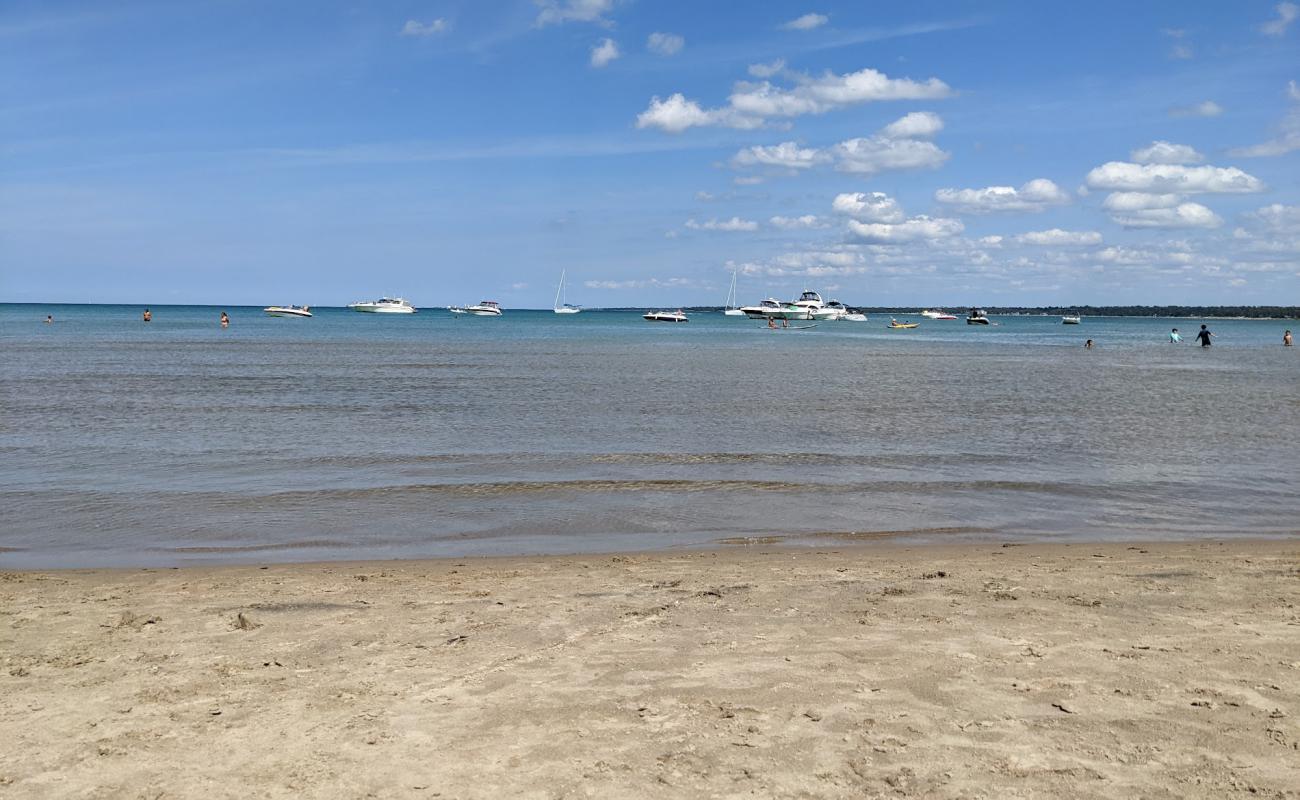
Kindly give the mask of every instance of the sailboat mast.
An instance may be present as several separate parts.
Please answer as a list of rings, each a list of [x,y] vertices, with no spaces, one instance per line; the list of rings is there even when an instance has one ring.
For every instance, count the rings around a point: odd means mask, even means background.
[[[565,280],[565,270],[562,269],[561,279],[557,288],[556,298],[554,304],[554,308],[558,309],[561,308],[561,302],[563,295]]]

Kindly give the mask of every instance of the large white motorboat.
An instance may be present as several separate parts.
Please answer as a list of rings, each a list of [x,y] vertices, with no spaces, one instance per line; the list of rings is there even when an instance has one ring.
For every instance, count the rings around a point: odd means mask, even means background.
[[[682,310],[674,311],[650,311],[643,315],[643,319],[648,321],[669,322],[688,322],[689,320]]]
[[[313,316],[308,306],[301,306],[287,305],[285,306],[271,306],[264,308],[264,312],[270,316],[279,317],[292,317],[309,318]]]
[[[565,302],[565,269],[562,272],[554,304],[553,310],[555,314],[577,314],[582,310],[580,306],[572,305]]]
[[[469,306],[464,308],[464,313],[479,316],[501,316],[503,312],[496,301],[484,300],[477,305]]]
[[[788,319],[804,319],[813,320],[834,319],[844,312],[838,309],[828,309],[818,292],[805,289],[800,295],[799,299],[790,304],[795,310],[784,317]]]
[[[1081,316],[1077,314],[1070,314],[1062,316],[1062,324],[1071,324],[1076,325],[1081,324]]]
[[[733,270],[729,291],[725,304],[723,313],[727,316],[747,316],[746,312],[740,308],[736,307],[736,284],[738,271]]]
[[[372,301],[361,301],[348,304],[348,308],[358,312],[381,313],[394,313],[409,314],[417,312],[415,307],[402,298],[389,298],[385,297]]]
[[[931,310],[927,309],[920,312],[920,316],[934,320],[957,320],[956,316],[945,312],[941,309],[935,310]]]
[[[784,303],[773,298],[768,298],[763,300],[757,305],[743,307],[739,310],[747,317],[753,319],[764,319],[768,317],[782,318],[787,308],[788,304]]]

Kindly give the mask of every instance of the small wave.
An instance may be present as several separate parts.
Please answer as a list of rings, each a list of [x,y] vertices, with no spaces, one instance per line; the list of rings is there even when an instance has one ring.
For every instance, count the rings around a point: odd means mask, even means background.
[[[182,546],[158,548],[164,552],[188,554],[214,554],[306,549],[320,549],[347,550],[355,547],[355,543],[332,540],[301,540],[277,543],[269,543],[250,545],[228,545]]]

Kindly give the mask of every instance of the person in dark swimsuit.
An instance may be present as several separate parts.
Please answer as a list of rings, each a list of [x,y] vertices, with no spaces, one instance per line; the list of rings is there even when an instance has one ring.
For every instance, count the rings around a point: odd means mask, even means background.
[[[1211,346],[1211,338],[1213,335],[1207,328],[1207,326],[1203,324],[1199,332],[1196,336],[1196,338],[1200,343],[1202,348]]]

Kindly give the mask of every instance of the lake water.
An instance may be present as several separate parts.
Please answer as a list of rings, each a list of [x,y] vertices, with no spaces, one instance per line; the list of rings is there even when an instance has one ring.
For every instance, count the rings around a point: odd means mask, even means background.
[[[132,565],[586,552],[728,546],[774,538],[818,547],[871,539],[900,542],[1142,540],[1296,535],[1300,530],[1300,350],[1280,346],[1284,321],[1210,320],[1214,348],[1167,344],[1167,332],[1176,325],[1189,339],[1200,319],[1086,318],[1081,326],[1062,326],[1057,317],[1000,317],[992,328],[929,320],[910,332],[886,330],[887,317],[775,333],[752,321],[699,312],[685,325],[644,322],[636,312],[590,311],[571,316],[509,310],[500,318],[463,317],[432,309],[408,317],[321,308],[312,319],[269,319],[256,308],[230,307],[231,328],[218,328],[219,307],[153,307],[154,322],[140,322],[141,306],[50,306],[0,305],[0,567]]]

